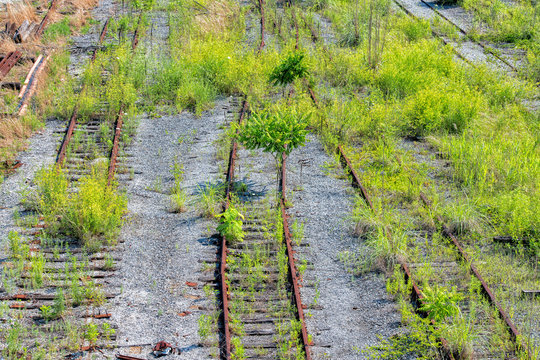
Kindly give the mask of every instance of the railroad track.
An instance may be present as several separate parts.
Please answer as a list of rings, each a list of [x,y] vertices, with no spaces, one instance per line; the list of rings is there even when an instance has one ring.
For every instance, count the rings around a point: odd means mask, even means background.
[[[400,266],[405,276],[405,280],[411,282],[411,301],[418,310],[424,298],[423,287],[443,285],[448,288],[453,287],[465,293],[469,292],[472,298],[466,297],[460,301],[459,306],[462,312],[466,315],[476,314],[474,326],[482,330],[480,335],[473,345],[473,353],[476,359],[491,359],[500,358],[502,352],[506,358],[518,358],[518,351],[532,359],[533,357],[529,344],[523,342],[521,334],[511,318],[498,300],[471,257],[440,216],[435,213],[430,201],[425,194],[421,193],[420,197],[425,206],[433,213],[434,217],[441,227],[444,235],[449,241],[442,245],[434,241],[431,234],[420,234],[412,245],[420,248],[420,258],[425,257],[425,261],[409,262],[398,260]],[[375,209],[366,188],[362,184],[351,162],[346,155],[343,149],[340,145],[337,150],[345,171],[350,175],[353,187],[358,189],[367,206],[374,212]],[[473,298],[470,292],[470,276],[479,284],[477,292],[481,294],[489,305],[489,307],[478,306],[473,309],[472,302]],[[502,339],[498,348],[494,348],[489,342],[489,335],[497,332],[497,326],[503,326],[506,331],[506,338]],[[445,254],[441,253],[439,257],[434,258],[428,254],[433,254],[431,247],[440,247]],[[447,342],[441,338],[443,346],[447,346]],[[446,355],[458,355],[447,352]],[[452,255],[448,255],[447,250],[451,251]],[[388,232],[387,236],[392,236]]]
[[[272,204],[268,201],[245,198],[238,205],[245,215],[244,226],[245,236],[243,242],[233,241],[221,236],[218,282],[222,309],[221,318],[221,359],[230,359],[241,352],[248,358],[266,359],[285,358],[301,358],[311,359],[308,336],[303,319],[303,307],[299,290],[298,273],[296,268],[285,206],[286,180],[286,168],[284,159],[280,185],[282,194],[277,203]],[[224,211],[230,207],[235,185],[234,176],[237,158],[238,144],[233,139],[226,176]],[[243,122],[248,110],[247,102],[243,101],[238,122]]]
[[[37,261],[42,264],[44,277],[42,286],[33,291],[26,290],[32,278],[31,272],[24,272],[16,284],[16,288],[1,296],[0,300],[9,301],[9,308],[26,311],[24,316],[44,326],[49,326],[45,318],[46,310],[54,307],[58,302],[60,297],[65,300],[69,292],[69,300],[76,305],[70,312],[76,318],[81,318],[84,323],[99,324],[98,329],[102,329],[104,322],[111,317],[111,312],[107,307],[107,300],[116,297],[119,293],[110,280],[116,270],[116,264],[121,258],[115,246],[101,246],[90,253],[87,249],[83,248],[78,240],[69,238],[62,240],[50,239],[43,231],[48,225],[39,219],[25,234],[34,239],[27,242],[29,256],[33,263]],[[91,120],[78,124],[77,104],[64,133],[63,140],[58,150],[56,161],[56,167],[65,173],[72,182],[90,174],[94,165],[102,160],[107,163],[108,187],[113,186],[115,174],[122,165],[118,163],[124,111],[122,104],[113,124],[102,119],[97,114]],[[98,44],[90,60],[94,61],[97,53],[106,37],[109,19],[105,23],[99,37]],[[138,41],[138,31],[134,32],[131,42],[134,54]],[[92,343],[80,347],[82,351],[106,345]],[[107,341],[115,340],[116,334],[107,334]],[[17,242],[21,243],[23,238],[17,238]]]
[[[504,68],[509,73],[517,75],[520,70],[509,61],[492,50],[489,46],[479,41],[472,39],[464,28],[460,26],[442,13],[437,5],[425,0],[421,0],[421,3],[425,5],[426,8],[430,9],[435,15],[455,28],[459,33],[460,40],[469,43],[469,47],[480,53],[489,54],[488,56],[491,56],[497,61],[500,68]],[[457,43],[443,34],[442,34],[437,31],[432,31],[433,35],[440,39],[445,45],[452,45],[452,49],[457,56],[471,65],[475,66],[474,62],[457,48],[463,46]],[[401,0],[393,0],[394,3],[404,12],[412,18],[419,20],[423,19],[412,12]]]

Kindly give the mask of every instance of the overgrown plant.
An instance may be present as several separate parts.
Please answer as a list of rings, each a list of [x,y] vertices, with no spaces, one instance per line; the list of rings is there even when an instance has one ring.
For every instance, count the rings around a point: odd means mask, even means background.
[[[308,132],[306,128],[307,126],[309,115],[305,114],[301,115],[294,111],[282,112],[284,111],[274,112],[261,111],[253,113],[240,129],[238,139],[248,150],[261,149],[265,152],[271,153],[276,162],[279,178],[283,157],[288,155],[296,148],[305,144],[305,139]]]
[[[297,51],[290,54],[282,60],[282,61],[272,72],[270,76],[270,81],[275,85],[283,86],[285,87],[293,82],[298,78],[303,78],[310,74],[307,66],[304,60],[305,54]]]
[[[244,216],[236,209],[231,205],[224,211],[224,212],[216,216],[220,219],[220,223],[217,229],[221,236],[225,237],[229,241],[235,242],[239,242],[243,241],[244,236],[244,232],[242,228]]]
[[[35,181],[37,185],[36,189],[28,194],[26,198],[26,204],[34,207],[50,226],[47,231],[54,233],[58,232],[78,238],[88,247],[95,249],[101,245],[103,239],[111,242],[117,235],[119,230],[124,222],[124,216],[127,210],[127,199],[125,195],[117,192],[115,188],[107,185],[107,178],[103,172],[98,169],[93,169],[90,175],[83,177],[74,185],[69,183],[66,174],[56,166],[40,170],[36,176]],[[75,188],[79,191],[71,191]]]

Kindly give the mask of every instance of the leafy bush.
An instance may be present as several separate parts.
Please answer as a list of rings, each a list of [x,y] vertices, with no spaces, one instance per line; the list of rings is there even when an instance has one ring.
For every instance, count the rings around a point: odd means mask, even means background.
[[[74,191],[73,186],[69,182],[63,170],[53,165],[38,172],[34,181],[37,187],[26,196],[25,204],[36,209],[49,225],[48,231],[61,233],[74,236],[83,241],[85,245],[92,247],[100,245],[101,237],[111,241],[117,234],[124,221],[123,217],[127,210],[127,201],[126,196],[117,192],[113,187],[107,186],[107,178],[103,172],[93,169],[91,175],[82,178],[75,184],[79,191]]]
[[[82,178],[78,183],[78,192],[71,195],[69,207],[64,210],[61,222],[63,231],[68,234],[73,235],[89,244],[98,237],[104,237],[111,241],[117,234],[124,222],[123,216],[126,214],[127,206],[127,199],[125,195],[117,193],[114,188],[107,186],[107,178],[93,170],[92,175]]]
[[[448,318],[451,318],[459,314],[460,311],[457,303],[463,299],[462,295],[458,294],[455,288],[448,290],[443,287],[436,285],[434,287],[426,286],[422,292],[423,296],[421,310],[428,312],[429,318],[435,320],[436,322],[440,322]]]
[[[278,85],[285,86],[291,83],[298,78],[303,78],[310,74],[309,73],[308,68],[304,61],[305,54],[301,52],[294,52],[283,59],[279,65],[273,70],[270,76],[270,80],[274,85]]]
[[[233,206],[229,206],[223,213],[215,216],[220,219],[220,224],[217,229],[218,232],[229,241],[235,242],[238,241],[243,241],[244,235],[243,228],[242,230],[244,216],[237,211]]]
[[[480,107],[480,101],[475,94],[465,89],[458,91],[449,91],[443,88],[427,88],[419,91],[409,98],[404,107],[403,113],[405,122],[404,125],[404,131],[407,135],[417,137],[439,132],[443,131],[449,133],[461,133],[475,117],[479,111]]]
[[[266,112],[257,112],[252,115],[240,130],[239,135],[239,141],[248,149],[263,149],[263,151],[271,153],[279,164],[282,153],[288,155],[291,151],[300,146],[304,145],[307,132],[306,128],[308,115],[299,115],[294,112],[278,112],[274,113]]]

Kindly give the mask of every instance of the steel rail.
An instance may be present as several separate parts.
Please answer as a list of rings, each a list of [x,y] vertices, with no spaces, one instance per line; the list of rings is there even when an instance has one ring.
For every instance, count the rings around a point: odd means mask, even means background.
[[[290,231],[288,223],[288,216],[285,205],[286,199],[286,157],[284,154],[282,158],[281,171],[280,188],[281,190],[280,205],[283,224],[283,233],[287,251],[289,270],[289,279],[292,283],[294,300],[296,306],[298,319],[301,323],[302,342],[303,344],[306,360],[311,360],[311,355],[309,347],[310,343],[305,322],[305,319],[300,291],[300,287],[298,281],[297,270],[295,264]]]
[[[114,172],[116,169],[116,159],[118,152],[118,144],[123,123],[122,119],[124,110],[124,106],[122,103],[115,122],[115,132],[113,140],[113,145],[110,157],[108,179],[107,183],[110,185],[114,177]],[[79,110],[79,101],[77,101],[72,113],[61,145],[56,158],[56,164],[61,165],[65,160],[67,148],[77,124],[77,117]],[[104,24],[99,37],[98,45],[91,57],[90,61],[91,65],[96,59],[97,53],[104,41],[106,36],[110,20],[110,16]],[[138,33],[142,12],[132,41],[132,48],[133,52],[137,48],[138,42],[137,31]],[[79,93],[79,99],[86,89],[86,85],[84,82]]]
[[[95,60],[97,55],[97,53],[105,38],[106,34],[108,30],[108,26],[111,18],[109,16],[106,21],[102,29],[99,40],[98,45],[99,46],[95,49],[91,58],[91,62],[92,64]]]
[[[78,101],[74,107],[60,148],[58,152],[56,160],[56,164],[62,165],[66,155],[67,147],[71,139],[75,127],[77,122],[76,120],[77,118],[79,107],[79,101],[86,88],[86,83],[83,83],[81,90],[79,93]],[[92,64],[95,60],[98,50],[104,39],[108,26],[110,18],[108,18],[103,28],[99,39],[98,46],[94,52],[90,62]]]
[[[45,16],[42,20],[39,26],[36,30],[35,34],[39,39],[43,33],[49,21],[50,16],[52,12],[56,9],[57,1],[58,0],[52,0],[51,4],[47,13]]]
[[[2,80],[10,71],[16,64],[22,56],[22,52],[18,51],[11,52],[6,55],[0,62],[0,80]]]
[[[521,343],[520,338],[520,333],[508,314],[503,308],[497,300],[493,291],[489,286],[474,264],[471,256],[467,253],[462,245],[446,224],[441,216],[435,212],[432,203],[422,191],[420,197],[425,206],[429,209],[443,230],[443,234],[450,239],[453,245],[454,245],[463,261],[469,265],[469,269],[480,282],[482,286],[482,292],[492,306],[496,308],[500,317],[505,323],[507,329],[512,339],[519,350],[520,347],[525,350],[530,359],[532,358],[530,348],[525,344]]]
[[[264,8],[264,4],[265,6],[264,0],[259,0],[259,5],[261,18],[260,20],[261,36],[261,40],[260,45],[258,50],[259,52],[264,48],[265,44],[264,37],[265,39],[265,27]]]
[[[135,50],[138,45],[139,39],[139,30],[143,15],[143,12],[141,12],[139,16],[137,26],[133,36],[132,43],[132,50]]]
[[[359,178],[350,161],[345,154],[341,145],[338,145],[337,150],[341,163],[344,168],[351,176],[352,186],[360,190],[362,197],[366,203],[367,206],[374,212],[375,210],[368,193]],[[411,301],[417,313],[427,315],[428,313],[420,310],[419,308],[424,297],[419,287],[413,279],[412,274],[408,265],[405,261],[398,259],[398,263],[403,271],[404,273],[404,278],[406,282],[410,282],[411,286]],[[449,349],[448,342],[442,337],[438,339],[441,343],[447,358],[451,360],[455,360],[455,357]],[[431,324],[436,327],[436,323],[432,320]],[[389,233],[388,229],[384,230]]]
[[[119,144],[123,123],[123,119],[125,107],[125,103],[121,103],[120,106],[115,123],[115,132],[113,140],[113,144],[109,160],[108,179],[108,186],[111,186],[113,182],[116,169],[118,152],[119,148]],[[136,30],[134,36],[132,43],[132,56],[138,45],[138,32],[143,13],[141,12]],[[102,33],[100,37],[100,46],[104,38],[110,18],[108,18],[104,26]],[[93,59],[95,59],[97,48],[94,54]]]
[[[115,123],[115,130],[111,152],[109,159],[108,180],[108,186],[111,186],[114,179],[116,168],[117,159],[119,147],[119,143],[120,139],[123,122],[124,110],[124,104],[121,104]]]
[[[434,11],[438,15],[458,29],[459,31],[473,42],[480,46],[486,51],[487,51],[495,57],[506,65],[513,71],[516,73],[518,72],[518,69],[510,63],[505,59],[498,55],[488,50],[485,45],[480,42],[470,38],[468,33],[462,28],[453,21],[443,14],[432,4],[424,0],[419,0],[424,4]]]
[[[226,271],[227,265],[227,240],[225,236],[221,236],[220,266],[219,282],[223,312],[222,313],[222,319],[225,344],[221,346],[222,352],[220,357],[226,360],[231,360],[231,343],[229,307],[229,298]],[[229,156],[228,167],[226,174],[226,180],[225,197],[224,210],[226,210],[229,206],[230,199],[234,177],[235,164],[237,156],[238,145],[236,139],[233,139]],[[239,124],[242,124],[248,109],[248,104],[247,100],[244,100],[238,121]]]
[[[432,35],[439,39],[442,43],[446,45],[450,45],[452,50],[460,59],[464,61],[468,64],[476,68],[478,66],[467,58],[461,53],[449,42],[444,39],[442,34],[440,34],[432,30]],[[477,41],[473,40],[469,38],[469,40],[478,45],[502,62],[507,66],[514,72],[517,73],[519,70],[505,60],[494,53],[489,51],[483,44]],[[409,16],[417,21],[421,18],[415,15],[408,9],[398,0],[392,0],[396,5]],[[468,37],[468,35],[465,30],[461,29],[461,28],[435,9],[430,6],[426,4],[429,7],[436,13],[444,19],[454,26],[463,34]],[[424,3],[426,1],[420,0]]]

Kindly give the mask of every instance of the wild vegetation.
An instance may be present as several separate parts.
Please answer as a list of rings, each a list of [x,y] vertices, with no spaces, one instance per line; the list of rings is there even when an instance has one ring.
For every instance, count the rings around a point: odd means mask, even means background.
[[[274,154],[278,167],[283,155],[303,144],[308,129],[318,135],[332,156],[337,145],[343,145],[373,200],[374,212],[359,197],[352,214],[360,240],[371,248],[369,255],[342,254],[342,259],[356,276],[378,267],[388,275],[387,290],[397,298],[408,332],[366,351],[372,358],[395,359],[411,354],[424,359],[440,356],[441,338],[446,340],[450,351],[460,358],[473,358],[479,344],[490,351],[510,356],[515,351],[501,321],[483,297],[478,283],[470,274],[467,264],[460,263],[433,216],[439,213],[462,242],[523,335],[518,341],[538,357],[540,345],[533,336],[538,299],[521,297],[523,290],[538,289],[540,282],[537,269],[540,252],[540,200],[538,184],[540,177],[540,117],[525,105],[537,99],[538,29],[535,25],[538,6],[523,2],[512,5],[465,1],[462,6],[473,9],[479,18],[490,25],[489,33],[478,33],[479,38],[515,42],[527,49],[529,55],[528,79],[511,78],[481,65],[473,66],[457,61],[451,49],[432,37],[431,24],[412,20],[391,7],[388,0],[351,1],[347,0],[308,1],[282,8],[274,0],[263,3],[267,29],[264,47],[259,51],[258,33],[245,25],[256,20],[263,7],[259,4],[243,6],[232,0],[211,0],[202,2],[170,1],[165,7],[169,13],[169,59],[146,60],[144,50],[132,54],[128,35],[137,27],[138,17],[128,14],[111,22],[112,43],[87,67],[81,79],[70,78],[65,71],[70,56],[59,52],[48,67],[51,80],[37,98],[38,109],[23,119],[32,128],[48,115],[68,120],[77,102],[82,123],[98,114],[110,125],[121,108],[127,113],[128,128],[136,128],[135,115],[142,110],[155,113],[191,111],[200,116],[219,96],[242,95],[249,100],[253,113],[237,136],[247,149],[263,149]],[[90,249],[98,249],[104,240],[113,241],[124,221],[127,200],[114,183],[110,188],[99,168],[72,184],[58,167],[41,170],[26,203],[48,224],[41,244],[59,235],[76,237]],[[71,304],[101,304],[104,295],[92,284],[82,291],[76,274],[85,272],[78,259],[73,261],[73,269],[65,269],[65,292],[59,292],[54,306],[40,309],[44,320],[57,324],[67,340],[62,348],[73,349],[84,339],[92,345],[108,329],[81,328],[61,319]],[[245,286],[255,290],[242,296],[257,296],[254,285],[269,280],[261,269],[271,261],[279,266],[278,287],[286,299],[284,251],[276,213],[255,214],[265,220],[264,237],[275,239],[278,252],[271,258],[267,249],[230,257],[229,272],[245,275]],[[209,184],[199,187],[199,205],[204,216],[219,219],[218,232],[240,244],[244,238],[243,223],[251,217],[240,201],[219,216],[222,188]],[[39,288],[48,281],[43,258],[30,254],[28,242],[15,232],[10,237],[11,264],[3,282],[12,289],[22,277],[28,287]],[[240,317],[253,311],[244,301],[230,302],[236,359],[244,358]],[[4,356],[24,356],[28,345],[21,345],[28,330],[15,321],[3,335],[8,344]],[[424,300],[419,310],[426,318],[419,317],[410,304],[410,283],[405,283],[399,265],[402,260],[414,265],[413,280],[422,288]],[[170,190],[172,211],[183,212],[186,202],[183,168],[177,163],[173,168],[174,185]],[[291,357],[298,338],[298,323],[280,323],[281,334],[292,337],[293,344],[283,341],[283,358]],[[217,328],[217,313],[203,315],[199,321],[199,335],[204,343]],[[69,35],[66,21],[60,22],[47,33],[49,40]],[[94,146],[76,138],[69,151]],[[434,211],[427,209],[420,200],[420,191],[430,198]],[[133,9],[151,9],[154,4],[134,2]],[[518,347],[516,356],[525,359],[531,356]],[[300,12],[306,26],[294,25]],[[16,124],[8,131],[27,133]],[[39,346],[31,351],[46,353],[48,348]],[[56,250],[63,244],[51,240],[51,247]],[[104,126],[102,138],[109,137],[108,126]],[[431,264],[448,264],[448,270]],[[494,241],[504,236],[506,244]],[[453,278],[444,277],[450,268]],[[193,13],[202,6],[206,11]]]

